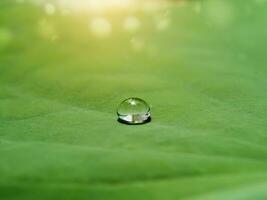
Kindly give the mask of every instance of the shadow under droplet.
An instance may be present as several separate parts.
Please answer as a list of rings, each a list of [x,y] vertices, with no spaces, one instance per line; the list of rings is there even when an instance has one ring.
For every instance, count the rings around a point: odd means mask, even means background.
[[[141,123],[131,123],[123,120],[119,118],[118,119],[117,121],[122,124],[129,125],[143,125],[148,123],[152,121],[152,119],[150,116],[148,119]]]

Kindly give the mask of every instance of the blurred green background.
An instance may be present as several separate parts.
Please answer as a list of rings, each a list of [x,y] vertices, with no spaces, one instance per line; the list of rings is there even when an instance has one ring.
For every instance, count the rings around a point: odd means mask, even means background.
[[[133,200],[140,199],[175,200],[179,199],[186,200],[262,200],[267,199],[267,65],[266,49],[267,41],[267,0],[201,0],[181,1],[87,0],[60,0],[56,1],[34,0],[0,0],[0,199],[6,200],[25,199],[52,199]],[[152,105],[152,122],[141,126],[127,126],[117,122],[116,107],[124,98],[135,96],[145,99]]]

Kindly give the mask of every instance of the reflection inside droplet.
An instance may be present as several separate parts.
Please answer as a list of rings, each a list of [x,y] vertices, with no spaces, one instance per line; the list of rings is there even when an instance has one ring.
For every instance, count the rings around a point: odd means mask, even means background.
[[[123,123],[130,124],[143,124],[150,121],[150,106],[143,100],[142,99],[133,97],[134,98],[129,98],[125,100],[119,105],[117,110],[118,120]]]

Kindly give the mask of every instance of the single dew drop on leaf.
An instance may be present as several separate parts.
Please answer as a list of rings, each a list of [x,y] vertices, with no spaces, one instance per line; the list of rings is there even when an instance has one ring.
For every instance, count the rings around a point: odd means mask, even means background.
[[[134,98],[129,98],[125,100],[119,105],[117,110],[118,120],[119,122],[129,124],[143,124],[148,122],[151,120],[150,113],[150,106],[143,100],[142,99],[133,97]]]

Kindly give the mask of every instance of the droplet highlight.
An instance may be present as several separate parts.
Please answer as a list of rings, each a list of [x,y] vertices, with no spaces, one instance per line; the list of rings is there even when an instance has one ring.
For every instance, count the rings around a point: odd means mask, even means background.
[[[151,109],[149,105],[143,100],[139,98],[133,97],[125,100],[119,105],[117,110],[118,120],[119,122],[127,124],[143,124],[151,121],[151,118],[150,113]]]

